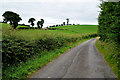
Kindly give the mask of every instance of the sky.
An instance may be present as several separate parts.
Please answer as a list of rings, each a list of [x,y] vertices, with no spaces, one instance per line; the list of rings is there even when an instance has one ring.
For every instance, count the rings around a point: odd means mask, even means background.
[[[3,20],[2,14],[6,11],[12,11],[19,14],[22,19],[23,20],[19,22],[20,24],[24,23],[25,24],[29,24],[28,22],[29,18],[33,17],[34,18],[36,19],[35,25],[37,22],[37,21],[41,19],[41,18],[45,20],[44,27],[45,27],[57,24],[63,24],[61,23],[66,22],[66,18],[69,18],[70,20],[70,24],[96,24],[94,25],[98,24],[97,19],[100,10],[98,6],[99,6],[100,2],[99,0],[1,0],[0,5],[0,21],[4,21]]]

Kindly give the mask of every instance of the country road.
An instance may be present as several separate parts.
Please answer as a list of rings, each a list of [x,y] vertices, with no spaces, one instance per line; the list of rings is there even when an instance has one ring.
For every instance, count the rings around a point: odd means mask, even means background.
[[[45,67],[32,75],[31,78],[116,78],[115,74],[113,72],[106,62],[104,60],[102,56],[98,51],[95,46],[95,39],[91,39],[87,41],[78,46],[71,49],[67,52],[64,54],[63,54],[57,59],[50,63]]]

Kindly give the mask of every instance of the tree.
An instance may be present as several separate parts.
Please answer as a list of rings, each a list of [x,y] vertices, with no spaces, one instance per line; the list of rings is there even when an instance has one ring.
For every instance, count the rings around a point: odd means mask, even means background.
[[[30,18],[28,21],[29,24],[30,22],[33,28],[34,24],[35,19],[34,18]]]
[[[37,22],[37,24],[38,28],[42,28],[44,23],[44,19],[41,19],[41,20]]]
[[[40,30],[40,23],[42,22],[38,21],[37,24],[37,25]]]
[[[40,24],[42,29],[44,23],[44,19],[41,19]]]
[[[22,20],[20,16],[18,16],[20,15],[11,11],[6,11],[2,16],[4,17],[3,22],[8,23],[6,22],[10,22],[11,28],[12,26],[15,30],[18,25],[18,22]]]
[[[101,10],[99,14],[98,21],[98,25],[99,23],[98,28],[98,35],[100,36],[100,40],[104,41],[107,40],[111,40],[120,44],[120,25],[119,27],[120,23],[120,9],[119,11],[120,7],[120,2],[111,2],[113,3],[105,2],[101,2],[103,3],[99,6]]]
[[[63,22],[63,25],[65,25],[65,22]]]
[[[67,20],[67,26],[69,23],[69,18],[65,19]]]

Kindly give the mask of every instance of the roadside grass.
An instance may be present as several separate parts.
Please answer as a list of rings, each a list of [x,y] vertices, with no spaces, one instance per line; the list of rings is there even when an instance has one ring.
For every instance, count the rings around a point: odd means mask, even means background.
[[[85,39],[80,41],[76,43],[72,43],[72,44],[68,46],[64,46],[61,48],[56,50],[50,51],[46,51],[42,52],[42,55],[40,55],[38,54],[33,56],[32,58],[28,59],[26,63],[21,63],[17,66],[12,66],[6,69],[3,74],[5,74],[5,76],[3,76],[3,79],[25,79],[30,78],[31,74],[35,72],[35,71],[40,69],[41,68],[45,66],[50,62],[57,58],[59,57],[57,56],[59,56],[67,51],[71,48],[77,46],[79,44],[83,43],[85,41],[89,40],[90,38],[89,39]]]
[[[103,56],[104,58],[112,69],[113,71],[120,80],[120,57],[119,54],[120,56],[120,51],[117,45],[118,44],[116,44],[113,42],[103,42],[99,40],[99,39],[98,37],[95,44],[98,49]]]

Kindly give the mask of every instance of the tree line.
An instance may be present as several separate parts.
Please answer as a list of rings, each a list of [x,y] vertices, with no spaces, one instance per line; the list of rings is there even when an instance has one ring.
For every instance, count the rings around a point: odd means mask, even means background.
[[[99,6],[101,9],[98,19],[99,26],[98,27],[98,33],[100,37],[100,40],[104,41],[107,40],[111,40],[120,44],[120,2],[104,2]]]
[[[16,29],[17,25],[18,27],[18,21],[19,23],[22,19],[19,14],[16,13],[11,11],[6,11],[5,14],[4,12],[2,16],[4,17],[3,22],[4,23],[10,22],[11,27],[14,29]],[[37,21],[37,25],[38,29],[41,29],[42,28],[44,23],[44,19],[40,19],[40,21]],[[37,20],[35,18],[31,18],[28,20],[28,24],[29,22],[32,27],[36,24],[34,22]],[[62,26],[66,25],[64,21],[63,24],[59,25],[55,25],[49,27],[52,27]],[[70,24],[69,23],[69,18],[67,18],[66,21],[67,21],[67,25],[72,25]],[[23,25],[25,25],[24,23]]]

